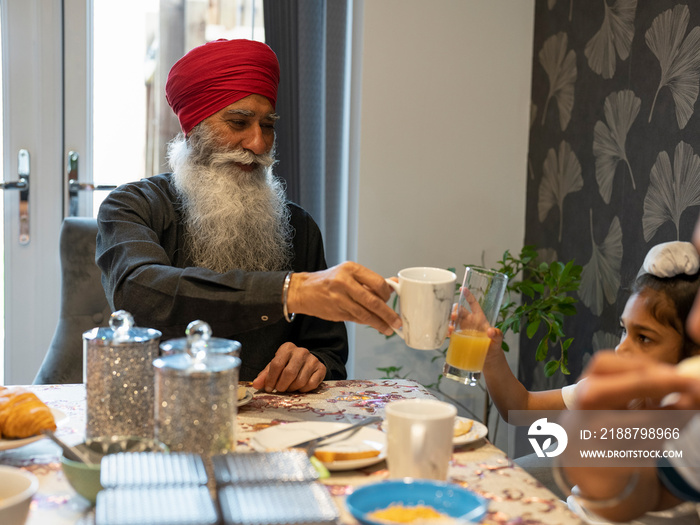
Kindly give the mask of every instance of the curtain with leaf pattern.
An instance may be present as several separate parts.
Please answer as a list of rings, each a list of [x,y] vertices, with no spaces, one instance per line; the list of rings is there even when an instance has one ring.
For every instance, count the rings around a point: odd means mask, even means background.
[[[520,379],[531,389],[553,388],[574,382],[594,351],[616,346],[620,336],[619,319],[629,294],[629,287],[650,247],[671,240],[690,240],[700,207],[700,112],[698,97],[700,86],[700,2],[693,0],[536,0],[525,244],[535,244],[544,260],[574,261],[583,267],[576,315],[564,323],[567,335],[575,338],[568,355],[571,375],[544,376],[542,364],[534,361],[535,346],[524,335],[521,339]]]

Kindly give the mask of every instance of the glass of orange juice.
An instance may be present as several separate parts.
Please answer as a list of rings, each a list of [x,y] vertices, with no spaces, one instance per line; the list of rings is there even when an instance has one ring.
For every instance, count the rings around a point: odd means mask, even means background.
[[[467,267],[457,306],[456,316],[443,370],[444,377],[472,386],[476,385],[479,379],[490,341],[486,333],[487,329],[496,323],[506,288],[508,277],[504,274],[489,269],[477,267]]]

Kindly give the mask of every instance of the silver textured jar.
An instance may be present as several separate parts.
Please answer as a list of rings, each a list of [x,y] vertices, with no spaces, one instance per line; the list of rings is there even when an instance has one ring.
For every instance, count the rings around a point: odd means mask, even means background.
[[[154,434],[154,413],[153,360],[158,357],[158,346],[162,333],[156,329],[135,327],[133,317],[127,312],[120,310],[111,315],[109,328],[95,328],[83,333],[84,380],[87,394],[87,413],[86,438],[104,436],[132,436],[152,438]]]
[[[167,356],[180,353],[188,353],[193,344],[199,341],[206,347],[206,352],[221,355],[226,355],[236,357],[240,357],[241,345],[239,341],[221,338],[212,337],[212,331],[208,323],[200,320],[190,322],[186,330],[186,337],[166,340],[160,344],[161,356]]]
[[[208,343],[210,330],[208,334],[196,334],[190,339],[185,352],[178,352],[156,359],[153,364],[155,371],[155,437],[167,445],[173,452],[188,452],[202,455],[207,459],[214,455],[234,450],[236,442],[237,392],[241,361],[239,357],[214,352]]]

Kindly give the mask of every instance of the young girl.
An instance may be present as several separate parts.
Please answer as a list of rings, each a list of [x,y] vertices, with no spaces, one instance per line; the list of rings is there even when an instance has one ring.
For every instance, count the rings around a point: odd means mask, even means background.
[[[645,355],[661,362],[675,364],[686,357],[700,353],[700,347],[686,335],[685,323],[700,285],[700,257],[692,244],[687,242],[668,242],[653,247],[646,256],[643,266],[632,287],[632,292],[625,306],[621,319],[622,337],[615,351],[621,355]],[[558,410],[572,407],[580,381],[561,389],[531,392],[526,389],[512,373],[501,348],[502,334],[498,329],[490,328],[488,333],[492,340],[483,369],[483,374],[488,391],[494,403],[504,420],[508,421],[508,410]]]

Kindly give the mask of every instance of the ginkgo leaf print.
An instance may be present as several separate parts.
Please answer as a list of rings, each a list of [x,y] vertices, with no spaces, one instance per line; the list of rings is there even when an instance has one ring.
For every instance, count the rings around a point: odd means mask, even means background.
[[[668,221],[672,221],[676,227],[677,240],[680,239],[679,227],[681,215],[688,207],[700,204],[700,158],[694,152],[691,146],[684,142],[680,142],[674,150],[673,169],[668,155],[665,151],[660,152],[650,174],[650,184],[644,202],[644,208],[642,223],[645,241],[649,241],[660,227]]]
[[[551,263],[558,260],[557,251],[553,248],[537,248],[537,254],[538,260],[542,262]]]
[[[656,101],[661,89],[666,86],[670,89],[675,105],[675,111],[679,128],[683,129],[692,115],[694,106],[698,96],[700,75],[700,27],[695,26],[684,39],[689,19],[689,11],[687,5],[680,4],[656,17],[650,28],[645,35],[647,45],[659,61],[661,69],[661,78],[652,105],[648,121],[651,122]]]
[[[557,2],[557,0],[547,0],[548,8],[551,11],[553,9]],[[570,0],[569,11],[569,20],[570,22],[572,18],[573,4],[573,0]]]
[[[631,90],[625,90],[608,95],[604,104],[604,114],[607,124],[601,121],[597,121],[594,127],[593,152],[595,157],[595,172],[600,194],[606,204],[610,203],[614,176],[618,163],[623,160],[629,171],[633,189],[635,189],[635,183],[631,167],[627,158],[625,146],[628,132],[640,111],[641,101]]]
[[[619,344],[620,340],[620,335],[612,333],[603,331],[598,331],[593,334],[592,341],[592,348],[594,351],[603,350],[612,350]]]
[[[561,32],[548,38],[539,53],[539,60],[548,77],[549,83],[549,89],[542,115],[542,125],[544,123],[549,103],[552,98],[556,99],[559,115],[559,120],[562,131],[566,129],[570,120],[574,102],[574,86],[577,76],[576,55],[573,49],[567,52],[568,40],[566,33]]]
[[[562,238],[563,206],[564,198],[570,193],[580,190],[583,186],[583,179],[581,175],[581,166],[574,152],[565,140],[560,143],[558,156],[551,147],[543,164],[543,176],[539,190],[538,209],[539,221],[544,222],[551,208],[557,206],[559,210],[559,242]]]
[[[623,61],[628,58],[634,33],[634,21],[637,4],[637,0],[615,0],[612,6],[608,6],[607,0],[603,0],[605,14],[601,27],[598,31],[585,46],[584,53],[588,60],[589,67],[596,73],[600,75],[605,79],[609,79],[613,77],[616,67],[616,54]]]
[[[591,209],[590,219],[592,250],[591,260],[583,266],[579,291],[579,298],[596,316],[601,314],[606,302],[611,305],[616,299],[620,283],[620,269],[623,252],[622,241],[622,231],[618,216],[614,217],[604,241],[600,246],[596,244],[592,234],[593,230],[592,211]]]

